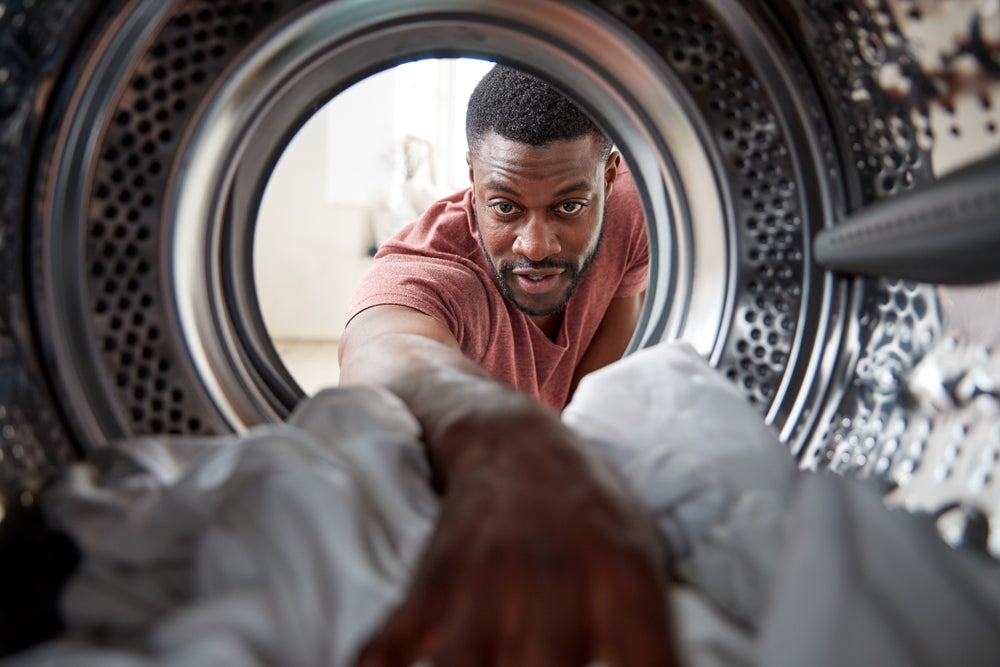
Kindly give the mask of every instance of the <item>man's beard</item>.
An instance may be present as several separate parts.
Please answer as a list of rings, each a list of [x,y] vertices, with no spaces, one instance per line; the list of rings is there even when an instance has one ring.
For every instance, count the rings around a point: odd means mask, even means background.
[[[498,267],[484,245],[481,229],[479,234],[480,244],[485,256],[498,282],[502,294],[520,310],[529,316],[540,317],[551,315],[563,311],[593,262],[602,244],[604,232],[604,217],[602,217],[598,239],[593,250],[586,258],[579,268],[570,263],[547,259],[537,262],[525,259],[518,262],[504,262]],[[535,308],[518,301],[508,281],[517,269],[554,269],[561,269],[571,280],[565,296],[561,301],[547,308]]]

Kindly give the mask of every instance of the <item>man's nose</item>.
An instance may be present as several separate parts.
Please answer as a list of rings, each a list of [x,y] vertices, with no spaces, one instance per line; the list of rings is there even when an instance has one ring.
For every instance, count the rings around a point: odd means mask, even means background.
[[[561,248],[557,234],[542,216],[533,216],[519,229],[513,245],[514,252],[532,261],[537,262],[559,253]]]

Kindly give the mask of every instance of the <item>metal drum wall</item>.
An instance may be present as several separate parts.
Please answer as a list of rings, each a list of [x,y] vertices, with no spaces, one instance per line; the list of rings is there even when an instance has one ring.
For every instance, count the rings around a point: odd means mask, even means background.
[[[1000,404],[996,388],[1000,387],[1000,292],[997,281],[1000,186],[1000,81],[1000,17],[981,3],[872,3],[846,12],[817,3],[803,12],[811,18],[812,61],[829,83],[829,104],[840,135],[848,141],[844,167],[855,170],[860,206],[890,208],[922,189],[941,194],[927,198],[927,218],[939,217],[942,224],[931,236],[936,252],[913,252],[906,261],[896,261],[889,247],[881,261],[852,262],[845,257],[829,264],[870,275],[856,290],[857,305],[847,340],[856,352],[841,351],[839,362],[851,370],[841,376],[843,393],[825,405],[820,427],[800,451],[803,467],[873,478],[884,484],[891,502],[915,511],[942,515],[941,526],[948,540],[987,546],[987,524],[1000,522]],[[922,233],[920,221],[899,213],[900,232],[915,237]],[[949,179],[965,187],[956,199],[932,187]],[[963,224],[974,220],[985,236],[962,243]],[[1000,554],[1000,535],[994,533],[988,546],[994,555]],[[933,286],[924,279],[957,284]],[[840,220],[839,229],[849,228],[852,220]],[[905,240],[893,235],[891,242],[904,246]]]
[[[68,2],[17,0],[0,5],[0,397],[0,489],[4,503],[28,502],[41,481],[72,459],[112,439],[148,434],[216,434],[283,417],[301,395],[272,346],[256,304],[251,270],[253,225],[264,184],[283,147],[316,107],[364,76],[409,59],[469,55],[504,61],[550,79],[594,114],[627,154],[644,198],[654,247],[650,291],[634,347],[680,338],[693,344],[737,385],[808,468],[873,477],[912,511],[946,512],[946,533],[955,540],[972,539],[1000,512],[997,327],[982,324],[984,313],[1000,311],[996,288],[975,292],[932,286],[905,264],[851,263],[851,253],[818,263],[813,244],[858,221],[871,207],[927,190],[963,167],[1000,153],[1000,20],[977,3],[855,2],[770,3],[684,0],[565,2],[422,0],[371,2],[148,0]],[[1000,274],[959,266],[943,282],[996,281]],[[969,257],[997,256],[997,240],[987,233],[986,241],[966,242]],[[980,298],[970,320],[952,306]],[[988,189],[976,216],[997,209]]]

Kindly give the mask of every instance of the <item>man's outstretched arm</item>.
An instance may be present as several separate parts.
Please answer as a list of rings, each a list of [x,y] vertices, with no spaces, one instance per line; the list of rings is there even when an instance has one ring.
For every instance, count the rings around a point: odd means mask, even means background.
[[[666,600],[664,560],[655,528],[617,476],[585,450],[554,412],[529,397],[499,383],[461,353],[452,335],[437,321],[409,308],[379,305],[356,316],[347,327],[341,345],[341,384],[378,383],[400,396],[423,426],[423,437],[442,500],[440,517],[404,602],[359,657],[360,667],[407,667],[424,658],[436,667],[506,664],[579,667],[593,661],[617,667],[674,665]]]

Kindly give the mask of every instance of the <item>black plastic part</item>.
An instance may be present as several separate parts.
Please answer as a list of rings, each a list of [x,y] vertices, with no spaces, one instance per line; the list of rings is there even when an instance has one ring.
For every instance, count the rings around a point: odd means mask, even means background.
[[[852,214],[837,227],[825,229],[814,240],[814,257],[818,263],[834,271],[942,284],[979,284],[1000,279],[1000,155],[995,155],[951,174],[919,190],[875,203]]]

